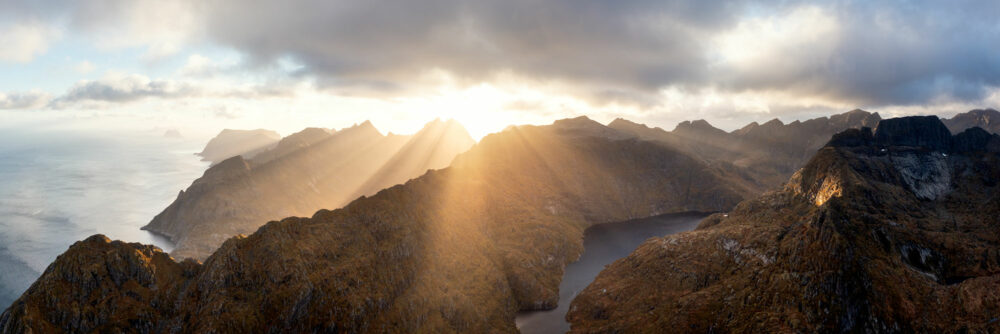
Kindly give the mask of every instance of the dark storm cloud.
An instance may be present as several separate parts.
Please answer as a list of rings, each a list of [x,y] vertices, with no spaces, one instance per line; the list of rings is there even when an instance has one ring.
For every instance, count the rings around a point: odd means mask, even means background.
[[[778,54],[772,61],[758,64],[754,68],[718,75],[719,82],[734,90],[774,89],[823,96],[858,104],[891,105],[923,104],[941,96],[963,101],[978,101],[1000,84],[1000,55],[996,46],[1000,44],[1000,23],[994,15],[1000,12],[1000,2],[990,1],[937,2],[932,1],[901,1],[897,2],[844,2],[826,7],[836,20],[838,31],[834,39],[818,41],[819,45],[800,45],[786,54]]]
[[[217,41],[243,50],[260,62],[290,56],[305,65],[308,72],[320,76],[320,83],[343,86],[357,85],[392,90],[424,70],[443,69],[463,79],[482,80],[503,71],[544,80],[561,80],[587,86],[594,84],[596,91],[633,90],[650,91],[668,84],[698,82],[705,78],[703,43],[708,34],[731,25],[740,6],[713,1],[611,1],[591,0],[523,1],[334,1],[306,0],[286,2],[256,1],[222,1],[211,6],[208,33]]]
[[[753,1],[471,0],[373,1],[313,0],[264,1],[260,0],[192,0],[187,4],[202,26],[191,29],[209,41],[241,51],[251,64],[267,65],[286,58],[304,66],[297,73],[315,78],[320,85],[331,90],[386,95],[406,94],[421,83],[413,78],[430,70],[442,70],[470,83],[493,80],[497,75],[512,74],[518,78],[556,83],[595,102],[626,101],[642,106],[654,105],[663,99],[656,92],[673,86],[689,92],[710,87],[723,93],[777,91],[834,102],[872,106],[926,104],[940,99],[979,102],[1000,86],[1000,26],[998,1]],[[717,59],[714,38],[738,28],[749,20],[781,20],[807,7],[815,7],[834,20],[834,33],[785,46],[750,64],[728,64]],[[21,17],[62,17],[72,27],[85,31],[142,10],[145,1],[105,0],[73,1],[0,1],[0,20]],[[748,48],[769,50],[775,47],[762,40],[760,45],[748,44]],[[111,99],[128,99],[112,90],[104,90]],[[139,94],[157,95],[152,87]]]
[[[748,3],[733,1],[608,1],[594,0],[520,1],[336,1],[304,0],[279,2],[220,0],[209,6],[208,32],[214,40],[246,52],[257,61],[265,62],[287,55],[305,65],[304,72],[316,75],[322,83],[334,86],[360,86],[391,92],[425,69],[442,69],[469,80],[487,80],[491,75],[505,71],[533,79],[565,81],[582,88],[598,99],[627,97],[642,102],[659,89],[670,86],[713,86],[732,91],[782,90],[858,103],[879,104],[919,104],[941,96],[967,101],[981,99],[989,87],[997,86],[1000,78],[996,45],[1000,45],[996,1],[939,2],[903,1],[873,3],[852,1],[807,3],[803,2]],[[710,38],[733,28],[745,17],[780,15],[796,7],[816,5],[837,19],[838,38],[817,43],[835,43],[812,53],[813,45],[797,45],[798,51],[741,69],[712,65]]]

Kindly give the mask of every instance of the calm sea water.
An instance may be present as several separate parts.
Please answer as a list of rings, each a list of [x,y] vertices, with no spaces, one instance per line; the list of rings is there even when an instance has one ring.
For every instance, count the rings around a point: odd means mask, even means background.
[[[157,245],[168,252],[171,247],[168,241],[139,229],[174,199],[179,191],[185,188],[207,168],[207,163],[202,162],[193,154],[201,149],[204,141],[180,138],[165,138],[163,132],[130,132],[124,133],[72,130],[0,129],[0,310],[4,309],[26,289],[54,259],[74,242],[99,233],[114,239]]]
[[[706,215],[695,213],[684,213],[682,214],[670,214],[623,222],[594,225],[587,229],[584,236],[584,254],[575,262],[567,265],[559,289],[559,301],[556,309],[551,310],[524,312],[516,316],[516,324],[522,333],[531,334],[566,333],[571,325],[564,320],[569,309],[569,305],[579,292],[586,288],[607,265],[628,255],[649,238],[693,230]]]

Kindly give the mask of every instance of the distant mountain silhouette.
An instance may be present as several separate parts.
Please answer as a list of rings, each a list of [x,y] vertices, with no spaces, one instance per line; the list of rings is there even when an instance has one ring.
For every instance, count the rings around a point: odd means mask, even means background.
[[[1000,239],[996,238],[1000,214],[1000,137],[975,127],[952,136],[936,116],[899,118],[880,121],[873,134],[871,128],[853,129],[838,134],[778,191],[740,204],[731,213],[709,216],[696,231],[648,240],[633,253],[609,266],[573,301],[567,318],[572,324],[572,333],[655,332],[667,327],[677,332],[923,332],[927,333],[994,332],[1000,330],[995,308],[1000,304]]]
[[[967,112],[958,114],[949,119],[942,120],[947,127],[951,130],[951,132],[956,134],[972,127],[979,127],[989,132],[993,133],[1000,134],[1000,111],[993,109],[977,109]]]
[[[316,128],[309,128],[284,138],[271,149],[259,153],[249,160],[239,156],[228,159],[209,169],[161,213],[143,228],[170,237],[176,244],[173,256],[203,259],[231,236],[251,233],[266,222],[292,216],[307,216],[322,208],[338,208],[359,196],[370,195],[383,188],[404,182],[431,169],[446,167],[456,155],[475,144],[461,125],[453,121],[433,121],[413,136],[381,135],[369,121],[337,132]]]
[[[248,159],[260,152],[268,149],[272,147],[281,139],[280,135],[274,131],[261,129],[253,130],[240,130],[224,129],[217,135],[211,139],[205,147],[198,155],[202,157],[204,161],[209,161],[214,165],[222,161],[232,157],[241,155]]]
[[[803,121],[795,121],[786,125],[776,118],[761,125],[755,122],[735,131],[728,133],[713,126],[704,120],[686,121],[677,125],[673,131],[666,131],[659,128],[653,128],[621,119],[617,119],[610,123],[609,127],[633,134],[641,138],[664,143],[683,150],[721,168],[737,169],[747,174],[749,179],[756,183],[755,189],[760,193],[777,188],[796,170],[806,162],[833,134],[850,128],[873,127],[882,119],[877,113],[871,113],[861,110],[853,110],[846,113]]]

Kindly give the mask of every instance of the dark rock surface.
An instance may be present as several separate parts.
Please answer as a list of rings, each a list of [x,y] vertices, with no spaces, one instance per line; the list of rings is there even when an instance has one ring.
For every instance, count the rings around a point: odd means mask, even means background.
[[[574,333],[645,332],[798,332],[935,333],[1000,331],[997,315],[1000,306],[1000,204],[1000,155],[983,147],[983,136],[977,129],[962,137],[941,138],[941,124],[935,117],[882,121],[875,133],[884,131],[881,144],[867,143],[867,130],[851,130],[834,137],[833,144],[823,148],[779,191],[740,203],[733,211],[706,218],[696,231],[648,240],[631,255],[612,264],[574,300],[568,317]],[[943,145],[957,142],[959,150]]]
[[[885,120],[879,123],[875,131],[874,138],[876,144],[886,146],[896,146],[923,147],[935,150],[949,150],[951,146],[951,133],[943,123],[939,120],[937,116],[910,116]]]

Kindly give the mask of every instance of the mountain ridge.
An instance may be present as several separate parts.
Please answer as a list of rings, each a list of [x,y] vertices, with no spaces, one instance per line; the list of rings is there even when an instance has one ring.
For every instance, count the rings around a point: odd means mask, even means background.
[[[229,237],[251,233],[266,222],[292,216],[305,216],[323,208],[337,208],[362,195],[369,195],[380,189],[423,174],[428,169],[445,167],[455,155],[475,144],[461,125],[449,123],[444,127],[427,127],[413,136],[383,135],[368,121],[337,131],[318,128],[309,128],[284,138],[275,147],[252,158],[233,157],[209,169],[173,202],[143,228],[166,236],[176,243],[174,256],[203,259]],[[400,160],[406,149],[412,154],[435,153],[424,161]]]
[[[52,264],[35,285],[0,316],[0,328],[7,332],[50,329],[83,331],[139,325],[152,331],[202,331],[513,332],[516,311],[553,308],[563,267],[582,253],[582,232],[589,225],[672,212],[725,210],[752,193],[729,186],[712,168],[675,149],[647,141],[590,136],[552,126],[520,126],[483,138],[474,148],[456,157],[451,166],[360,198],[340,209],[316,211],[310,218],[293,217],[267,223],[251,235],[230,238],[200,265],[193,261],[160,263],[145,261],[140,269],[112,264],[144,251],[141,245],[117,244],[110,250],[101,236],[75,245]],[[109,263],[116,270],[94,273],[104,285],[74,285],[65,279],[95,263]],[[53,284],[70,287],[68,297],[57,297],[47,293]],[[164,306],[119,310],[106,305],[151,304]],[[165,276],[152,282],[145,273],[154,271]],[[163,253],[152,253],[151,258],[168,258]],[[98,305],[90,302],[101,295]]]
[[[995,313],[1000,297],[995,288],[1000,281],[1000,239],[996,232],[998,210],[1000,206],[1000,166],[998,158],[1000,136],[975,128],[947,137],[913,131],[945,127],[937,117],[912,117],[882,120],[874,132],[869,128],[848,130],[834,137],[779,191],[740,203],[730,213],[710,216],[695,231],[649,240],[628,256],[607,267],[573,302],[568,318],[574,333],[609,332],[647,332],[668,326],[682,332],[727,331],[774,332],[982,332],[998,330]]]

